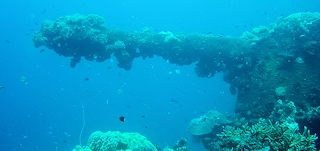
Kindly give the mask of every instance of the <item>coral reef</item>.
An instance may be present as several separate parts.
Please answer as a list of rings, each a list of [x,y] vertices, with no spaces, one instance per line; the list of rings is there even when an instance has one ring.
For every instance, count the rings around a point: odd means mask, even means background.
[[[109,131],[105,133],[104,133],[100,131],[96,131],[90,135],[88,142],[88,146],[84,147],[78,146],[72,151],[115,151],[119,150],[128,151],[157,151],[157,148],[149,141],[143,136],[138,133],[123,133],[116,131]]]
[[[219,144],[220,150],[228,150],[232,149],[237,151],[246,150],[307,150],[316,150],[315,145],[315,141],[317,138],[316,134],[311,135],[309,130],[305,126],[302,134],[299,131],[298,124],[290,119],[289,117],[284,123],[277,122],[273,124],[269,121],[263,120],[265,119],[260,119],[258,123],[251,126],[245,125],[241,127],[228,129],[225,128],[221,134],[218,134],[222,142],[218,142]]]
[[[196,137],[200,138],[205,147],[208,151],[221,150],[236,150],[234,151],[252,150],[316,150],[316,141],[318,138],[315,134],[311,134],[307,127],[299,125],[296,121],[295,118],[305,119],[304,115],[299,111],[297,111],[296,107],[292,101],[286,101],[278,100],[278,104],[274,108],[269,118],[267,119],[260,118],[258,121],[254,120],[246,120],[243,118],[239,119],[235,118],[227,123],[217,125],[213,128],[211,133],[199,135]],[[303,129],[303,131],[299,131],[299,129]]]
[[[252,30],[244,32],[241,37],[226,37],[201,34],[190,34],[165,32],[155,33],[150,28],[140,32],[106,29],[103,18],[97,15],[76,15],[61,17],[54,21],[44,21],[40,30],[32,35],[35,47],[44,46],[54,50],[57,54],[68,57],[72,57],[70,65],[74,67],[83,58],[92,61],[102,62],[114,54],[118,62],[118,66],[126,70],[130,70],[134,59],[140,57],[145,58],[157,55],[170,62],[179,65],[189,65],[196,62],[195,73],[200,77],[212,77],[218,72],[223,72],[224,80],[237,90],[236,117],[245,119],[248,123],[253,124],[258,122],[260,118],[266,119],[271,118],[272,124],[267,124],[267,128],[285,128],[288,117],[292,118],[301,125],[307,125],[313,132],[320,133],[318,128],[320,111],[320,69],[320,21],[320,13],[303,12],[293,14],[286,17],[281,17],[274,23],[269,26],[261,26]],[[216,127],[208,126],[193,133],[201,135]],[[289,129],[293,133],[298,135],[297,130]],[[275,124],[279,121],[280,125]]]
[[[225,76],[225,80],[238,88],[239,94],[237,100],[236,112],[243,117],[252,118],[268,117],[271,113],[273,108],[277,103],[277,99],[292,101],[296,106],[298,110],[302,110],[307,113],[314,108],[320,106],[319,95],[320,86],[316,84],[320,79],[320,71],[315,69],[319,68],[319,46],[320,32],[319,28],[320,24],[320,13],[313,13],[308,12],[293,14],[287,17],[283,17],[268,27],[260,27],[252,30],[251,36],[242,36],[251,38],[255,43],[253,49],[258,50],[251,56],[259,58],[252,70],[228,71],[233,73]],[[246,75],[241,76],[245,71]],[[250,112],[246,111],[250,108]]]
[[[160,151],[160,148],[155,147],[154,145],[143,136],[138,133],[122,133],[118,131],[109,131],[104,133],[100,131],[96,131],[90,135],[87,146],[83,146],[77,145],[73,151]],[[171,147],[167,147],[162,151],[187,151],[187,141],[185,138],[178,141]]]

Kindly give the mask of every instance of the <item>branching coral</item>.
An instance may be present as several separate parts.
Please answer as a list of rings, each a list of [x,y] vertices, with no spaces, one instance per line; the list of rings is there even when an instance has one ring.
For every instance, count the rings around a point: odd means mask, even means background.
[[[298,123],[294,122],[292,118],[288,118],[287,121],[281,123],[277,122],[272,124],[270,120],[260,119],[258,123],[251,126],[246,124],[241,127],[237,128],[230,128],[228,129],[224,128],[223,133],[219,134],[220,142],[216,142],[219,144],[218,150],[234,150],[238,151],[249,150],[263,150],[267,149],[278,150],[316,150],[314,141],[318,138],[315,134],[311,135],[309,130],[305,126],[303,133],[299,133]]]

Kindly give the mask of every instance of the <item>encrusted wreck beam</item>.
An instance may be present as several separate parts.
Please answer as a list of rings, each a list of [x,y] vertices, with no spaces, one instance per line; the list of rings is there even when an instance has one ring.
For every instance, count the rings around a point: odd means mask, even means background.
[[[72,68],[79,62],[82,57],[90,61],[94,61],[101,62],[109,59],[111,54],[114,54],[117,59],[119,67],[127,70],[131,69],[133,59],[140,57],[146,58],[155,55],[163,57],[163,59],[168,60],[172,63],[180,65],[188,65],[194,62],[198,62],[196,70],[198,75],[202,77],[214,75],[215,72],[219,72],[224,70],[229,62],[232,63],[244,61],[240,59],[250,54],[250,40],[231,37],[223,37],[201,34],[174,34],[168,31],[166,32],[154,33],[151,28],[147,28],[140,32],[107,29],[103,18],[96,15],[91,15],[85,16],[76,14],[76,15],[61,17],[55,21],[44,21],[40,31],[34,34],[34,42],[36,47],[45,46],[59,54],[68,57],[73,57],[70,64]]]

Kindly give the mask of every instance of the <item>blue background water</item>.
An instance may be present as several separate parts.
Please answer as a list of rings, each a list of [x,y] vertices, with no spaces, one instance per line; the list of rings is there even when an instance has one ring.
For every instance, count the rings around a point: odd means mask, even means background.
[[[264,0],[260,1],[252,0],[225,1],[209,0],[194,1],[188,0],[155,0],[145,1],[141,0],[97,1],[78,0],[50,1],[28,0],[30,1],[0,1],[1,14],[0,19],[1,26],[0,31],[0,85],[5,86],[4,90],[0,91],[0,142],[1,150],[60,150],[70,150],[79,144],[79,136],[83,123],[83,110],[85,114],[85,125],[82,137],[82,145],[86,144],[87,139],[91,133],[97,130],[105,131],[114,130],[125,132],[138,132],[162,148],[173,145],[178,139],[185,138],[189,139],[189,147],[193,150],[203,150],[202,144],[196,141],[186,130],[191,119],[198,117],[212,109],[232,115],[236,97],[229,94],[229,85],[223,82],[220,74],[210,79],[198,78],[194,72],[194,64],[189,66],[178,66],[170,64],[158,57],[144,60],[140,59],[134,60],[133,67],[131,71],[125,71],[116,67],[116,62],[114,58],[101,63],[82,61],[73,69],[69,67],[70,58],[64,58],[47,49],[43,53],[39,53],[40,49],[33,48],[32,33],[40,28],[41,22],[47,19],[54,20],[61,16],[70,15],[77,13],[86,15],[91,14],[98,14],[105,18],[108,28],[128,30],[141,30],[145,27],[152,27],[156,32],[163,31],[194,33],[208,33],[237,36],[245,31],[261,25],[267,25],[275,21],[277,17],[303,11],[319,11],[320,2],[316,0],[305,2],[298,0]],[[122,123],[117,119],[121,116],[126,116],[126,122]],[[19,80],[22,76],[26,77],[25,81]],[[180,74],[174,72],[180,70]],[[84,78],[90,78],[86,82]]]

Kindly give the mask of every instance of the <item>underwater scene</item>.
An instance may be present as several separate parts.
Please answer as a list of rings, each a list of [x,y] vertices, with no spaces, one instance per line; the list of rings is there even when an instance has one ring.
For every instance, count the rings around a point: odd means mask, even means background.
[[[320,38],[320,1],[316,0],[303,1],[293,0],[261,0],[222,1],[210,0],[195,1],[187,0],[151,0],[89,1],[83,0],[45,1],[0,1],[1,14],[0,43],[0,150],[7,151],[315,151],[320,149]]]

